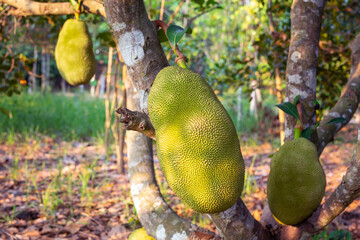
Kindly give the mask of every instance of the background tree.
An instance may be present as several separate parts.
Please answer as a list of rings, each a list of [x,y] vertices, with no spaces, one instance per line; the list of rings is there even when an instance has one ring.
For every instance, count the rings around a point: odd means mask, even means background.
[[[107,19],[112,28],[125,64],[128,68],[128,76],[130,81],[136,89],[139,99],[127,107],[134,110],[147,112],[147,97],[152,83],[158,72],[169,64],[159,42],[154,24],[149,20],[143,1],[138,0],[124,1],[105,0],[104,5]],[[261,222],[256,221],[246,208],[241,199],[231,208],[222,213],[209,215],[212,220],[226,239],[271,239],[275,238],[294,239],[306,238],[323,228],[349,204],[359,196],[359,177],[360,158],[357,150],[343,181],[331,196],[307,220],[295,227],[280,226],[273,220],[269,211],[265,208]],[[295,0],[292,2],[291,21],[291,38],[284,37],[279,39],[290,39],[285,77],[287,85],[285,100],[292,101],[295,96],[300,95],[303,117],[303,126],[315,130],[316,122],[314,104],[316,98],[317,82],[317,71],[322,19],[326,1],[318,1],[314,3],[309,1]],[[183,220],[172,211],[164,201],[158,189],[153,172],[152,151],[150,140],[138,133],[135,133],[129,143],[129,168],[133,199],[141,221],[148,233],[159,239],[170,239],[175,236],[180,239],[193,238],[218,238],[215,235]],[[351,69],[347,83],[340,98],[323,119],[312,135],[312,140],[317,146],[319,155],[334,136],[351,118],[358,106],[360,93],[359,58],[360,37],[352,35],[345,44],[352,39],[351,50]],[[1,0],[11,6],[8,13],[15,15],[70,14],[74,11],[68,3],[40,3],[27,0],[26,4],[31,7],[25,7],[21,1],[13,1]],[[147,116],[141,112],[132,112],[125,109],[121,112],[123,121],[129,129],[136,129],[150,137],[154,137],[154,132]],[[92,8],[97,1],[84,1],[84,7],[86,11],[105,15],[102,7]],[[291,139],[295,121],[287,116],[286,121],[285,136],[287,140]],[[235,59],[239,64],[250,72],[255,68],[251,68],[251,62]],[[332,118],[343,117],[347,121],[333,125],[327,124]],[[200,7],[210,7],[215,1],[196,1]],[[276,54],[275,65],[286,57],[280,54]],[[239,67],[232,71],[237,75]],[[254,79],[259,81],[259,77],[255,75]],[[225,62],[222,66],[231,65]],[[220,66],[219,69],[229,70]],[[286,44],[279,46],[286,48]]]

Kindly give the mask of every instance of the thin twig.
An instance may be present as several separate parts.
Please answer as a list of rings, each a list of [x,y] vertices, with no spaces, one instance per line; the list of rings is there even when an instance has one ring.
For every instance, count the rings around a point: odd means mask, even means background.
[[[168,24],[169,25],[172,23],[175,18],[175,17],[180,10],[182,6],[185,2],[187,0],[182,0],[179,4],[178,6],[171,16],[169,21]]]
[[[175,49],[177,56],[175,60],[176,63],[181,60],[186,61],[186,57],[185,56],[180,50],[176,44]],[[156,26],[160,27],[164,30],[166,37],[167,35],[167,30],[168,26],[164,21],[160,20],[154,20],[156,21],[152,21],[154,22]],[[172,44],[169,39],[169,43],[172,49],[174,48],[173,44]]]

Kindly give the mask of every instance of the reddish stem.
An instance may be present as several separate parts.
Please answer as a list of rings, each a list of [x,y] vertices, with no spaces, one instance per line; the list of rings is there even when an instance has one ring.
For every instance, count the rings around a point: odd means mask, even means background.
[[[167,38],[168,38],[167,34],[167,30],[168,26],[164,21],[160,20],[153,20],[154,24],[158,27],[161,27],[164,31]],[[185,56],[180,50],[176,44],[175,49],[177,57],[175,59],[176,64],[179,60],[187,61]],[[169,43],[172,49],[174,49],[174,47],[170,41],[169,42]]]
[[[301,124],[301,128],[303,131],[303,119],[302,114],[303,116],[302,111],[302,107],[300,103],[300,101],[298,101],[298,103],[296,105],[297,110],[299,115],[299,119]]]

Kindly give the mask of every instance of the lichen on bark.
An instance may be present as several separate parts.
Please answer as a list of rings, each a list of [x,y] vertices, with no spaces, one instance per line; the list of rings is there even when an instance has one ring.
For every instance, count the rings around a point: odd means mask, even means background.
[[[141,110],[147,112],[147,100],[150,88],[157,74],[160,70],[168,65],[168,63],[157,36],[157,32],[153,23],[148,18],[145,8],[144,2],[139,0],[121,0],[117,1],[109,0],[104,0],[105,11],[114,35],[118,43],[119,49],[128,68],[128,74],[137,90],[139,97]]]
[[[326,1],[320,1],[314,4],[312,1],[294,0],[292,5],[291,18],[291,40],[289,50],[286,72],[287,83],[286,90],[286,100],[292,102],[297,95],[300,95],[300,99],[303,110],[303,118],[304,128],[309,127],[314,128],[316,123],[316,119],[313,101],[316,99],[316,70],[318,63],[318,59],[320,31],[322,20],[322,16]],[[286,133],[285,137],[286,141],[293,139],[293,131],[296,121],[293,117],[287,115],[285,123]]]

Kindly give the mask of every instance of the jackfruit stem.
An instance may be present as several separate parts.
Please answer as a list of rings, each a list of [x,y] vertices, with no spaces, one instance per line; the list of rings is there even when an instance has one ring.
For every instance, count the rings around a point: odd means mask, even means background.
[[[296,127],[294,130],[294,139],[300,138],[301,136],[302,131],[301,127]],[[297,124],[296,124],[297,126],[299,122],[301,126],[301,124],[299,120],[297,120]]]
[[[186,69],[187,69],[187,67],[184,59],[183,58],[179,58],[176,60],[175,61],[179,67]]]
[[[296,104],[297,112],[298,110],[299,119],[298,119],[294,128],[294,139],[299,138],[301,137],[302,129],[303,131],[302,116],[302,110],[301,105],[299,100]]]
[[[75,13],[74,13],[76,21],[77,20],[79,20],[80,15],[82,11],[82,6],[81,8],[82,4],[82,0],[78,0],[78,4],[76,6]]]
[[[170,41],[168,41],[175,54],[176,58],[175,61],[178,65],[179,67],[187,69],[187,67],[185,63],[186,62],[186,58],[185,56],[180,50],[177,44],[174,47]],[[154,20],[153,22],[157,27],[161,27],[164,31],[167,38],[167,30],[168,26],[164,21],[160,20]]]

